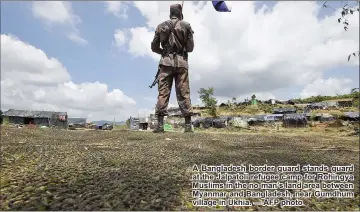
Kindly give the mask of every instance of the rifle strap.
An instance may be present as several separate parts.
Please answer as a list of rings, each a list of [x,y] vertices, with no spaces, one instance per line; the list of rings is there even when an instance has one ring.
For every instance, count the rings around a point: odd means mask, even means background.
[[[176,39],[180,45],[180,47],[183,51],[184,47],[184,46],[180,39],[179,39],[178,35],[174,29],[173,25],[172,24],[171,20],[169,21],[165,21],[165,24],[169,27],[171,31],[174,35]],[[176,26],[177,22],[178,24],[178,19],[174,24]]]

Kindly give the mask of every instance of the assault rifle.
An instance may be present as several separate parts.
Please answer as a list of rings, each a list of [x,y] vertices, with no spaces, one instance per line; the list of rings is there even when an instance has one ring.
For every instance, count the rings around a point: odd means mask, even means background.
[[[150,89],[157,84],[159,80],[160,66],[159,64],[158,69],[158,70],[154,80],[152,84],[150,85],[152,86],[149,86]]]
[[[151,85],[152,86],[149,86],[150,89],[156,85],[158,83],[159,79],[160,68],[160,64],[162,57],[161,57],[159,62],[158,69],[157,73],[153,82]]]

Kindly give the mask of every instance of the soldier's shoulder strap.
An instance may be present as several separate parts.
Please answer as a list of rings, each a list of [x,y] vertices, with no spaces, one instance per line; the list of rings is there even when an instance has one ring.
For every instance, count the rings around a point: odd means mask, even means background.
[[[171,20],[167,21],[165,21],[165,23],[169,28],[174,35],[178,42],[181,46],[179,47],[184,48],[184,46],[180,39],[179,39],[178,35],[174,29],[174,28],[173,24]],[[179,20],[177,20],[174,24],[176,27],[176,23],[177,24]]]

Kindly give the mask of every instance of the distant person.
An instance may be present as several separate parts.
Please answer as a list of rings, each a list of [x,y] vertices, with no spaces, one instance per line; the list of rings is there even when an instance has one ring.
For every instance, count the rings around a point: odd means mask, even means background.
[[[183,116],[185,117],[185,132],[192,132],[191,120],[192,110],[190,95],[188,68],[188,52],[192,52],[194,48],[193,31],[189,23],[183,21],[182,6],[179,4],[174,4],[170,6],[170,20],[161,23],[157,27],[153,41],[151,43],[151,47],[152,51],[162,56],[162,57],[159,63],[158,93],[159,91],[155,114],[158,120],[158,123],[153,132],[157,133],[160,132],[164,132],[164,116],[168,115],[167,109],[169,102],[173,81],[175,79],[175,86],[178,103]]]

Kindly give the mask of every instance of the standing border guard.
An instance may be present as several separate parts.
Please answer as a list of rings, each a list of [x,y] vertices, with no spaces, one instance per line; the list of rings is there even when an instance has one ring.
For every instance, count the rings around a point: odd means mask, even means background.
[[[158,120],[158,124],[154,130],[155,133],[164,132],[164,116],[168,115],[167,109],[169,102],[173,81],[175,81],[175,86],[177,99],[180,109],[185,120],[185,132],[192,132],[191,120],[192,110],[190,95],[189,77],[188,72],[189,67],[188,62],[188,53],[193,51],[194,48],[193,31],[189,23],[183,21],[182,6],[179,4],[174,4],[170,6],[170,20],[163,22],[157,26],[151,46],[152,51],[161,55],[161,59],[159,63],[159,68],[156,80],[158,83],[158,96],[155,114]]]

